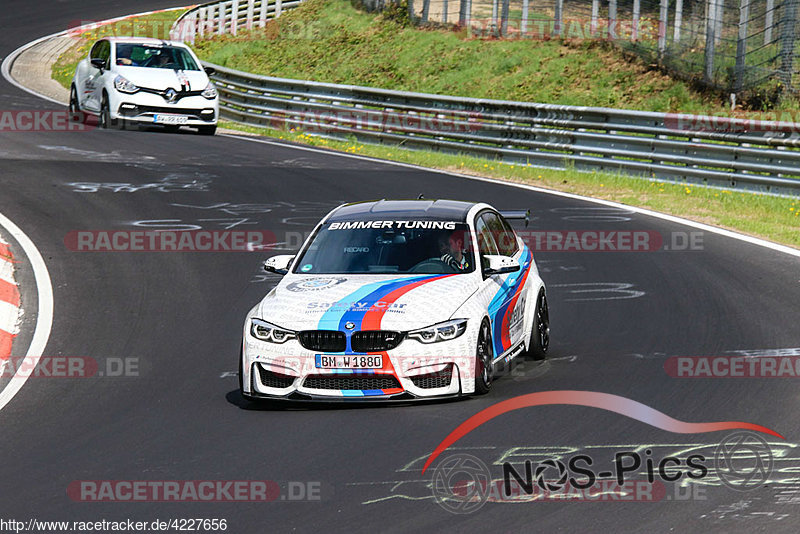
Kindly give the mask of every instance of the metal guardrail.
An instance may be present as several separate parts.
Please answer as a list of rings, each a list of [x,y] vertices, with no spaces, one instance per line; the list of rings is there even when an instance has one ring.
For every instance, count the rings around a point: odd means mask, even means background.
[[[198,36],[202,38],[206,36],[227,34],[236,35],[240,29],[251,29],[257,27],[263,28],[268,20],[280,17],[284,10],[294,8],[304,0],[229,0],[221,2],[213,2],[194,7],[183,14],[173,25],[170,31],[170,39],[179,40],[193,44]]]
[[[321,136],[492,158],[518,164],[587,171],[610,171],[664,180],[751,190],[772,194],[800,195],[800,124],[674,114],[466,98],[267,77],[207,64],[216,69],[213,79],[220,94],[220,117],[248,125],[280,129],[291,128]],[[236,7],[239,2],[223,2]]]

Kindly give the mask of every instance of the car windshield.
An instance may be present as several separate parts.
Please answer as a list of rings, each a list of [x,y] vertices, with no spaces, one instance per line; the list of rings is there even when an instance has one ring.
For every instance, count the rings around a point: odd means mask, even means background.
[[[189,52],[182,47],[123,43],[117,43],[116,48],[116,65],[127,66],[170,69],[196,71],[200,69]]]
[[[339,221],[325,223],[315,235],[308,248],[303,251],[294,272],[304,274],[347,274],[412,273],[443,274],[474,272],[471,232],[466,224],[449,221],[415,220],[397,220],[363,221]]]

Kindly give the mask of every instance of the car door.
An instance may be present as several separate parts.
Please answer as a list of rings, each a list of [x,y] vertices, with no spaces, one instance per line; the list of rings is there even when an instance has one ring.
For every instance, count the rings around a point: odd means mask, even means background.
[[[107,40],[99,40],[92,48],[89,55],[89,61],[85,73],[83,83],[83,87],[79,89],[82,95],[82,106],[89,111],[99,112],[104,78],[108,72],[110,56],[110,42]],[[91,59],[101,59],[105,61],[104,69],[98,69],[91,64]]]
[[[512,317],[509,308],[515,295],[520,272],[484,276],[483,284],[480,290],[481,294],[481,299],[485,302],[491,324],[493,342],[494,358],[498,358],[516,344],[521,338],[517,332],[517,339],[512,339],[509,321]],[[497,242],[503,235],[497,232],[504,229],[495,212],[485,211],[478,215],[475,222],[475,226],[481,270],[487,266],[486,255],[495,255],[502,254]]]

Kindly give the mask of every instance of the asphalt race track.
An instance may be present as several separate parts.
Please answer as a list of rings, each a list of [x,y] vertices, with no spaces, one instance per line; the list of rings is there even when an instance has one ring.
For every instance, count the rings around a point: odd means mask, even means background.
[[[0,210],[33,240],[47,263],[54,291],[54,323],[44,356],[90,357],[100,363],[100,372],[116,362],[134,361],[134,376],[75,378],[31,378],[0,414],[0,518],[81,521],[225,518],[230,532],[327,531],[371,532],[428,531],[499,532],[564,531],[613,532],[796,532],[800,527],[800,416],[797,378],[672,378],[664,369],[672,356],[730,356],[747,350],[764,357],[777,350],[800,356],[800,260],[758,245],[641,214],[520,188],[273,143],[267,144],[226,136],[95,130],[87,132],[0,132]],[[624,252],[536,251],[549,291],[552,331],[551,355],[544,365],[528,361],[497,381],[489,395],[457,402],[392,406],[254,406],[241,400],[235,375],[242,319],[278,278],[260,271],[262,259],[285,250],[253,252],[74,252],[64,244],[67,234],[81,230],[130,230],[146,228],[262,229],[291,242],[341,201],[424,196],[489,202],[500,209],[532,209],[531,231],[656,231],[668,248],[678,248],[695,231],[695,249]],[[420,473],[427,456],[458,424],[492,404],[531,392],[580,389],[630,398],[685,422],[746,421],[776,430],[786,441],[767,435],[775,465],[767,484],[750,491],[736,491],[710,478],[689,486],[690,499],[682,500],[671,482],[658,502],[489,502],[472,514],[452,514],[436,503],[430,488],[431,472]],[[470,453],[489,465],[494,478],[502,478],[502,460],[533,461],[585,453],[607,468],[615,452],[648,449],[656,459],[700,449],[710,458],[729,431],[679,435],[610,411],[578,406],[543,406],[510,411],[475,430],[442,454]],[[270,502],[79,502],[68,492],[71,482],[84,481],[270,480],[281,485],[281,496]],[[98,19],[171,6],[160,2],[6,0],[0,26],[0,56],[80,19]],[[27,316],[14,353],[24,353],[36,307],[35,286],[24,260],[19,267]],[[58,109],[1,81],[0,110]]]

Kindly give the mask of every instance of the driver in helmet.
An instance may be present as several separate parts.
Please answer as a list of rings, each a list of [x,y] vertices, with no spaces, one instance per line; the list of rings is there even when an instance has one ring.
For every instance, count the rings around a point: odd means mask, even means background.
[[[464,247],[464,231],[457,230],[452,233],[447,240],[441,239],[439,245],[440,245],[441,261],[448,265],[456,271],[464,271],[469,269],[469,265],[467,259],[466,251]]]

